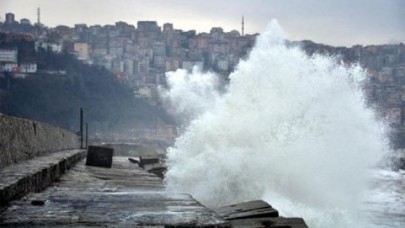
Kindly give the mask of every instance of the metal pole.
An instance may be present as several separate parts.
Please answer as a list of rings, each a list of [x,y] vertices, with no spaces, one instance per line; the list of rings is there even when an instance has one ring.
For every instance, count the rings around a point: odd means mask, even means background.
[[[88,148],[88,123],[86,123],[86,129],[85,127],[86,133],[86,148]]]
[[[80,108],[80,141],[81,145],[80,148],[83,149],[83,110],[84,109]]]

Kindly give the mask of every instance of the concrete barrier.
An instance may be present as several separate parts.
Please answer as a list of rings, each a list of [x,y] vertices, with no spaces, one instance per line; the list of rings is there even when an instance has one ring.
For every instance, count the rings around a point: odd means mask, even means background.
[[[89,146],[87,151],[86,164],[86,165],[91,166],[96,166],[100,167],[111,168],[112,166],[113,159],[114,149],[106,147],[94,146]]]
[[[49,154],[58,151],[76,149],[80,147],[80,143],[76,134],[63,129],[48,124],[30,120],[13,117],[0,114],[0,169],[10,165],[40,156]]]
[[[308,228],[305,222],[302,218],[291,218],[279,217],[279,214],[277,210],[273,208],[267,203],[261,200],[255,200],[222,207],[213,209],[214,211],[224,219],[230,222],[231,227],[249,227],[290,228]]]

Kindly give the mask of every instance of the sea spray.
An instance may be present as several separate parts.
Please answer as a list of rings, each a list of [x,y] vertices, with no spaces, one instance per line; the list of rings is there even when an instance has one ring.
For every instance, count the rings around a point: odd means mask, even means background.
[[[220,97],[219,88],[220,88],[219,83],[218,76],[213,73],[208,72],[203,74],[198,67],[193,67],[191,74],[186,70],[180,69],[175,72],[168,72],[166,75],[168,86],[171,90],[165,90],[160,87],[160,95],[164,102],[168,110],[175,114],[179,118],[181,123],[187,126],[191,120],[195,119],[200,114],[208,110],[212,109],[214,104],[216,103],[216,99]]]
[[[380,160],[387,148],[384,126],[376,121],[373,111],[366,108],[361,86],[367,74],[358,65],[348,66],[341,64],[337,58],[319,55],[308,56],[298,47],[286,44],[282,29],[274,20],[265,32],[257,38],[256,44],[246,60],[242,60],[230,77],[230,83],[227,92],[222,95],[216,92],[208,93],[208,97],[201,97],[201,102],[211,104],[201,106],[197,97],[186,93],[181,99],[193,98],[192,102],[180,101],[190,106],[186,110],[194,110],[193,118],[173,147],[168,149],[167,160],[168,171],[165,178],[168,191],[187,192],[209,207],[214,207],[249,200],[262,198],[281,211],[281,215],[302,216],[311,227],[346,227],[350,225],[362,226],[356,217],[358,203],[363,192],[366,179],[366,170]],[[183,70],[169,74],[169,87],[165,94],[175,105],[179,96],[170,96],[171,92],[184,90],[189,84],[194,77],[200,77],[205,74],[196,71],[186,76]],[[203,88],[214,88],[203,84],[193,83],[194,89],[187,92],[199,91]],[[171,80],[183,80],[183,83],[176,83]]]

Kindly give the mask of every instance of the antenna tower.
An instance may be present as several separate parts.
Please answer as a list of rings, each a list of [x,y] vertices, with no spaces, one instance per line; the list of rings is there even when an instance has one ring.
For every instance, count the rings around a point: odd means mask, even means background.
[[[244,36],[244,16],[242,16],[242,31],[241,29],[242,33],[242,36]]]
[[[40,9],[38,6],[37,11],[37,22],[38,26],[42,25],[40,23]]]

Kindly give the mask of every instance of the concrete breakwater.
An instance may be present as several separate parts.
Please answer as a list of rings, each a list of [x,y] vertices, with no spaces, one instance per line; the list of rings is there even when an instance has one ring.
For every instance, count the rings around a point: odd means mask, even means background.
[[[172,227],[277,227],[306,228],[305,222],[299,218],[287,218],[279,217],[278,212],[265,202],[257,201],[233,205],[213,210],[206,207],[187,194],[166,192],[163,180],[147,169],[151,162],[159,163],[159,158],[164,156],[155,149],[151,150],[146,147],[122,148],[122,153],[138,157],[142,167],[137,166],[128,161],[128,157],[114,157],[113,167],[107,168],[87,166],[82,162],[75,166],[85,155],[85,150],[67,150],[77,147],[79,143],[74,133],[42,123],[5,116],[0,116],[1,130],[1,156],[7,158],[0,168],[0,226],[82,226],[110,226],[127,227],[131,226]]]
[[[69,172],[62,176],[59,182],[54,183],[44,191],[32,194],[18,201],[13,201],[7,209],[0,213],[0,226],[27,226],[70,227],[84,226],[99,227],[220,227],[265,227],[308,228],[301,218],[281,218],[276,210],[263,201],[255,201],[232,205],[212,210],[201,204],[190,195],[181,193],[170,193],[166,192],[163,180],[128,161],[127,157],[114,156],[111,168],[87,166],[83,160]]]
[[[49,154],[58,151],[76,149],[80,146],[78,138],[75,133],[48,124],[30,120],[18,118],[0,114],[0,169],[10,165],[40,156]]]

